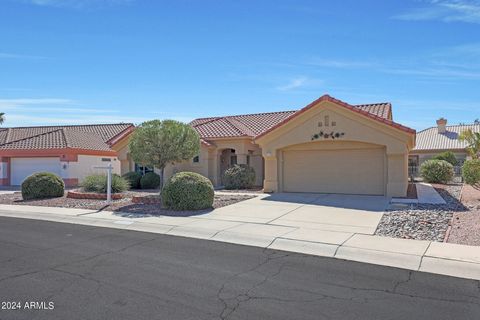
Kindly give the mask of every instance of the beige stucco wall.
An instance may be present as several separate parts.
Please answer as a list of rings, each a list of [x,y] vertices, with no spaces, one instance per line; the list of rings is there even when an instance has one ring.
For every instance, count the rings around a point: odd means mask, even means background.
[[[165,182],[172,176],[176,173],[184,171],[196,172],[206,177],[209,177],[209,170],[208,166],[210,157],[212,156],[210,151],[206,146],[201,146],[199,156],[199,163],[194,163],[192,159],[178,163],[167,165],[164,172],[165,176]]]
[[[319,131],[345,133],[337,140],[353,144],[362,143],[385,147],[385,195],[390,196],[405,196],[408,185],[408,151],[414,146],[414,134],[410,134],[361,115],[336,105],[328,101],[324,101],[294,118],[282,126],[274,130],[255,141],[262,149],[265,160],[265,172],[264,189],[268,192],[282,191],[283,181],[280,172],[283,165],[279,160],[281,153],[287,148],[300,144],[311,143],[316,146],[327,147],[327,144],[317,144],[312,142],[312,136]],[[328,148],[348,148],[348,144],[335,144],[336,139],[332,143],[328,144]],[[335,126],[324,127],[325,116],[329,117],[329,123],[336,122]],[[342,157],[338,157],[338,162],[343,161]],[[332,139],[319,139],[318,141],[331,140]],[[319,122],[322,122],[322,127],[319,127]],[[305,168],[306,171],[312,168]]]
[[[246,164],[248,154],[250,157],[250,166],[253,167],[256,173],[256,185],[261,186],[263,182],[263,159],[261,150],[258,145],[252,143],[252,140],[243,138],[239,139],[213,139],[210,146],[202,145],[200,150],[199,159],[199,163],[194,163],[193,159],[169,165],[165,169],[165,181],[177,172],[186,171],[196,172],[210,179],[215,186],[221,186],[222,165],[221,160],[222,151],[227,150],[234,149],[238,164]]]
[[[120,162],[120,172],[122,175],[135,169],[134,166],[135,165],[129,154],[129,150],[128,145],[129,140],[128,137],[120,141],[112,147],[116,152],[117,150],[117,157]]]
[[[120,162],[116,157],[102,156],[78,155],[78,161],[72,162],[61,162],[66,168],[62,168],[62,178],[77,178],[80,183],[86,176],[95,173],[101,173],[106,174],[106,170],[96,169],[93,167],[97,166],[108,166],[109,163],[111,163],[113,168],[112,172],[117,174],[121,174],[120,167]],[[103,158],[112,160],[110,162],[106,161],[102,161]]]

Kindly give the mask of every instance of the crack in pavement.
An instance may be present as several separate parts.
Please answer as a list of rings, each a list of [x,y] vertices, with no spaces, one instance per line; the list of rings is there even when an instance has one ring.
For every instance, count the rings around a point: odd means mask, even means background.
[[[128,287],[120,285],[116,283],[109,282],[97,279],[93,277],[84,275],[79,273],[69,271],[55,268],[53,268],[50,270],[62,273],[77,277],[83,280],[90,281],[94,282],[97,286],[95,290],[95,294],[102,296],[99,292],[102,287],[107,286],[129,292],[133,294],[152,299],[162,303],[163,306],[167,306],[172,303],[178,303],[177,300],[165,298]],[[189,304],[182,303],[183,307],[192,308]],[[211,313],[207,313],[211,316],[215,316],[216,314]],[[206,312],[206,311],[202,310],[195,310],[200,311]]]
[[[235,296],[227,298],[221,296],[228,284],[233,282],[237,278],[256,271],[269,263],[273,260],[280,259],[290,256],[309,257],[308,255],[304,255],[293,253],[271,258],[278,252],[274,251],[271,253],[266,253],[266,257],[258,264],[252,268],[229,277],[221,286],[217,293],[217,299],[222,302],[223,308],[219,316],[221,320],[226,320],[244,304],[252,300],[265,300],[274,301],[282,303],[295,302],[302,302],[309,303],[316,302],[327,299],[331,299],[351,301],[357,300],[360,298],[366,301],[379,299],[367,298],[362,298],[357,295],[349,298],[302,289],[288,289],[291,291],[296,291],[313,295],[311,299],[305,298],[300,299],[290,298],[282,298],[271,296],[260,296],[252,294],[252,292],[262,286],[270,280],[280,274],[284,269],[288,261],[283,263],[272,273],[265,275],[262,280],[256,282],[247,289],[241,289]],[[349,290],[353,292],[369,292],[384,293],[388,295],[422,299],[426,300],[453,303],[466,303],[476,305],[480,305],[480,301],[478,297],[466,295],[464,300],[435,297],[398,292],[399,287],[409,283],[412,279],[414,271],[409,269],[407,279],[395,281],[391,289],[385,289],[365,288],[326,282],[316,282],[316,283]],[[479,292],[480,290],[480,281],[477,281]],[[266,248],[262,251],[265,255]]]
[[[116,250],[112,250],[93,255],[82,259],[67,262],[33,271],[23,273],[9,276],[2,278],[0,278],[0,282],[17,278],[38,273],[50,270],[54,268],[62,267],[95,259],[99,257],[117,253],[122,252],[132,247],[140,245],[158,239],[155,237],[150,239],[139,241],[124,247]]]

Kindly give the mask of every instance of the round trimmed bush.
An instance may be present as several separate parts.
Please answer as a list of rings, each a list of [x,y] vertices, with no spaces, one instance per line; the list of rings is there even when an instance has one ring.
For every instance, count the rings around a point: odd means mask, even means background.
[[[93,174],[84,178],[81,184],[80,184],[84,191],[89,192],[103,193],[107,193],[107,175],[103,174]],[[112,193],[120,193],[125,191],[130,188],[129,182],[124,178],[116,174],[112,174]]]
[[[65,186],[63,180],[58,176],[52,173],[46,172],[40,172],[32,175],[28,177],[23,181],[21,186],[22,196],[24,200],[37,199],[58,197],[62,197],[64,194],[64,188]]]
[[[458,164],[458,161],[455,156],[453,152],[449,151],[448,151],[441,153],[434,156],[432,159],[437,160],[444,160],[455,166]]]
[[[128,181],[131,189],[139,189],[140,187],[140,181],[142,176],[140,173],[136,172],[127,172],[129,173],[125,173],[122,177]]]
[[[160,176],[157,174],[153,172],[149,172],[147,173],[141,177],[140,182],[141,188],[144,189],[155,189],[159,187],[160,183]]]
[[[420,167],[420,171],[421,175],[426,182],[435,183],[441,183],[445,184],[449,182],[453,178],[454,174],[454,169],[452,165],[448,162],[444,160],[426,160]]]
[[[170,178],[162,191],[162,203],[168,208],[175,210],[198,210],[210,208],[212,207],[214,198],[214,189],[210,180],[200,174],[191,172],[180,172]]]
[[[224,172],[223,178],[223,182],[226,189],[247,189],[253,187],[255,180],[255,172],[253,168],[243,164],[239,165],[235,165]]]
[[[464,162],[464,164],[462,167],[462,176],[465,182],[466,183],[470,185],[475,185],[479,183],[480,183],[480,159],[472,159]]]

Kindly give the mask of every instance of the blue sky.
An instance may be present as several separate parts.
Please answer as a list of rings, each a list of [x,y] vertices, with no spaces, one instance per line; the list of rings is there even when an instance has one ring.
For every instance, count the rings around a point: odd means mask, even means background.
[[[468,123],[480,117],[480,1],[455,0],[383,1],[364,0],[326,1],[310,0],[170,0],[2,0],[0,7],[0,110],[6,113],[6,126],[108,122],[139,122],[156,118],[170,118],[187,121],[197,117],[298,109],[326,93],[352,104],[390,101],[394,107],[394,117],[397,122],[419,129],[434,125],[435,120],[442,116],[448,118],[450,124],[462,122]]]

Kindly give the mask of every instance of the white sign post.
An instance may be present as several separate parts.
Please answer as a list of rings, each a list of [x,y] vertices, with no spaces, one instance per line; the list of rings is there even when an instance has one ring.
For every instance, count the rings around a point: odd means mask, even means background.
[[[107,166],[95,166],[94,168],[98,169],[102,169],[107,170],[107,204],[111,204],[111,192],[112,174],[112,170],[113,168],[111,163]]]

